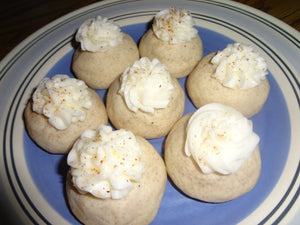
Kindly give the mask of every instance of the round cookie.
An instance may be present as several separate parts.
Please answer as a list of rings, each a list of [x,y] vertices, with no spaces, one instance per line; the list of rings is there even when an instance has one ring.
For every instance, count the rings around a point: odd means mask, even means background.
[[[96,92],[91,89],[88,89],[91,95],[92,105],[90,109],[86,110],[86,120],[73,123],[65,130],[59,130],[54,127],[48,122],[48,118],[43,115],[37,113],[32,110],[32,103],[33,102],[29,101],[25,109],[24,114],[25,125],[28,133],[31,138],[35,141],[35,143],[45,150],[50,153],[59,154],[63,154],[68,153],[76,139],[80,136],[82,132],[88,128],[92,129],[97,127],[101,124],[107,124],[108,119],[104,103]]]
[[[259,147],[256,148],[252,154],[235,173],[228,175],[224,175],[216,173],[206,174],[203,173],[192,157],[186,156],[184,148],[186,137],[186,126],[192,114],[188,114],[179,120],[174,126],[166,139],[164,156],[168,174],[174,183],[182,192],[191,197],[200,200],[208,202],[223,202],[231,200],[244,194],[251,190],[255,185],[259,177],[261,169],[261,161]]]
[[[199,62],[202,57],[203,53],[202,39],[198,35],[190,41],[187,41],[174,44],[170,44],[169,42],[158,39],[153,31],[151,27],[143,36],[139,44],[139,50],[141,57],[147,57],[150,59],[156,58],[167,66],[169,70],[171,75],[176,78],[186,77],[194,68]]]
[[[129,66],[133,64],[139,57],[139,52],[137,46],[135,42],[129,34],[123,33],[123,39],[121,43],[116,46],[110,48],[104,52],[98,52],[82,51],[80,47],[77,48],[73,56],[72,63],[72,69],[75,74],[77,78],[83,80],[90,87],[96,89],[107,89],[114,80],[116,78]]]
[[[67,198],[71,209],[73,213],[79,220],[85,224],[97,224],[101,225],[116,224],[129,224],[133,225],[144,224],[149,224],[155,217],[159,208],[162,197],[163,196],[167,177],[164,163],[161,157],[149,142],[144,139],[144,138],[136,136],[136,138],[142,149],[142,155],[141,160],[146,169],[140,181],[134,184],[134,188],[128,193],[128,195],[121,199],[100,199],[95,197],[90,194],[80,194],[74,186],[73,186],[70,173],[68,173],[66,187]]]
[[[258,85],[252,88],[242,90],[238,89],[234,89],[223,86],[221,82],[211,76],[214,71],[212,63],[210,62],[212,58],[217,54],[215,53],[211,53],[203,58],[197,66],[192,72],[187,79],[186,88],[187,86],[187,92],[193,103],[197,108],[199,108],[204,105],[215,102],[224,104],[232,107],[239,111],[248,118],[253,116],[259,112],[263,107],[268,96],[270,88],[269,82],[267,78],[266,78]]]
[[[110,87],[107,94],[106,104],[108,116],[111,122],[115,128],[119,129],[123,128],[131,131],[135,134],[143,137],[149,139],[161,137],[166,135],[175,123],[182,115],[184,111],[185,97],[184,92],[176,78],[172,78],[173,83],[175,87],[170,98],[170,101],[166,108],[159,109],[155,109],[154,113],[150,113],[139,110],[136,112],[131,111],[127,106],[122,96],[118,92],[120,88],[120,80],[118,79],[115,80]]]

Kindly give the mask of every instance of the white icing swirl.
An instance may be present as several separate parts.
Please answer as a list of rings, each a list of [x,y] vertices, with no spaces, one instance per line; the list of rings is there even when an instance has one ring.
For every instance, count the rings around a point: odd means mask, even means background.
[[[50,79],[46,78],[42,79],[42,80],[36,89],[32,97],[32,110],[47,117],[50,124],[59,130],[63,130],[68,128],[71,124],[80,121],[84,121],[86,117],[86,110],[90,108],[92,104],[91,98],[86,85],[83,81],[70,77],[66,75],[56,75]]]
[[[80,42],[82,50],[86,51],[95,52],[103,52],[112,47],[116,46],[121,43],[123,38],[123,34],[119,26],[106,18],[102,19],[101,15],[95,18],[86,20],[79,28],[76,34],[75,38],[77,42]]]
[[[136,113],[139,110],[146,112],[154,113],[154,110],[164,108],[169,104],[171,94],[174,88],[171,76],[166,66],[157,59],[153,59],[151,62],[147,57],[143,57],[137,61],[130,67],[128,67],[120,77],[121,85],[119,92],[124,98],[125,102],[129,109]]]
[[[142,151],[134,135],[130,132],[122,129],[120,130],[112,131],[111,127],[103,125],[100,125],[97,130],[86,130],[76,142],[68,155],[67,162],[71,168],[72,182],[81,194],[89,193],[98,198],[105,199],[109,198],[116,199],[120,199],[126,196],[133,188],[133,183],[138,182],[145,170],[144,165],[141,161],[141,157]]]
[[[215,72],[212,76],[221,82],[224,86],[235,89],[247,89],[252,88],[260,84],[262,80],[266,79],[267,71],[267,66],[264,58],[259,55],[259,53],[255,52],[251,46],[244,45],[239,43],[232,44],[228,44],[224,50],[220,51],[212,58],[211,62],[214,66]]]
[[[154,33],[159,39],[163,41],[167,41],[172,44],[174,44],[187,41],[191,41],[197,35],[198,31],[192,26],[194,25],[193,18],[188,10],[172,7],[171,8],[163,10],[156,14],[153,24],[152,28]]]
[[[211,103],[199,108],[191,117],[187,126],[187,133],[185,145],[185,152],[187,156],[192,156],[204,174],[216,172],[222,174],[231,174],[237,171],[240,167],[251,154],[259,143],[259,136],[252,131],[252,122],[245,117],[239,112],[231,107],[216,103]]]

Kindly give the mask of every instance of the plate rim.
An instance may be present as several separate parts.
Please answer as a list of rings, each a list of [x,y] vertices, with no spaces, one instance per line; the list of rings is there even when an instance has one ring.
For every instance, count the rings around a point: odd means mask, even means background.
[[[121,1],[117,0],[112,0],[110,1],[106,1],[95,3],[93,3],[93,4],[79,9],[65,15],[57,19],[45,26],[41,28],[35,32],[23,41],[17,46],[4,58],[4,63],[3,60],[0,63],[0,68],[5,62],[6,59],[6,61],[10,61],[9,58],[13,55],[15,51],[18,52],[21,50],[23,45],[29,42],[30,42],[31,38],[36,37],[41,33],[42,33],[50,27],[57,23],[57,22],[65,19],[71,17],[72,14],[76,14],[80,11],[83,11],[92,8],[97,5],[98,6],[99,4],[99,6],[106,3],[114,3],[121,2]],[[235,2],[229,2],[232,3],[242,7],[243,8],[250,8],[255,11],[259,11],[255,9],[245,5]],[[214,2],[219,4],[222,0],[212,1],[208,1],[204,0],[202,1],[200,0],[196,1],[197,0],[191,2]],[[259,13],[263,13],[265,18],[265,16],[270,17],[279,21],[277,18],[271,16],[260,11],[259,12]],[[299,36],[298,38],[296,37],[297,40],[300,44],[300,36],[299,32],[294,36]],[[132,0],[128,0],[126,1],[122,1],[122,2],[122,3],[131,2],[136,2]],[[280,27],[283,26],[289,26],[284,23],[280,21],[282,23]],[[2,81],[4,77],[1,76],[1,83],[0,85],[2,85]],[[299,81],[299,77],[295,77],[295,79]],[[298,196],[300,191],[299,189],[300,187],[298,187]],[[1,70],[0,73],[1,75]],[[299,171],[299,166],[298,169]]]

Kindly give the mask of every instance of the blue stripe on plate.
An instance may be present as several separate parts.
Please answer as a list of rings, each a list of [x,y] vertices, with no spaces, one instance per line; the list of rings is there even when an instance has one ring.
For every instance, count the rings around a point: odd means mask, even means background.
[[[35,75],[46,61],[53,55],[63,47],[69,43],[71,37],[68,37],[55,46],[47,53],[42,57],[26,76],[23,83],[18,87],[13,100],[13,104],[10,106],[8,115],[6,121],[3,139],[3,157],[8,178],[13,191],[17,200],[33,223],[37,223],[24,204],[22,199],[25,198],[32,208],[45,223],[50,224],[48,220],[43,216],[32,202],[24,189],[17,173],[16,167],[13,156],[12,141],[13,126],[15,119],[17,110],[21,109],[20,102],[27,87]],[[226,27],[256,43],[260,43],[259,45],[277,64],[288,79],[298,101],[298,106],[300,106],[300,101],[296,91],[300,89],[299,82],[296,77],[288,67],[282,58],[276,54],[273,50],[254,35],[241,28],[215,18],[204,15],[193,13],[194,16],[198,19],[209,21]],[[124,3],[124,1],[118,1],[96,7],[75,15],[65,20],[54,25],[50,28],[37,36],[26,45],[22,47],[19,51],[3,68],[0,72],[0,78],[1,80],[20,58],[26,54],[26,52],[45,37],[61,27],[66,25],[73,20],[97,11]],[[275,24],[265,19],[247,11],[231,5],[214,1],[192,1],[195,2],[200,2],[226,8],[250,17],[273,28],[278,33],[286,38],[296,46],[299,46],[299,40],[295,37],[287,32],[283,29]],[[280,207],[289,195],[291,190],[292,190],[299,175],[299,165],[294,177],[293,181],[290,185],[286,193],[278,204],[269,215],[266,216],[261,222],[262,224],[268,221]],[[137,12],[115,16],[113,19],[118,20],[143,16],[153,15],[158,11],[152,10],[150,11]],[[299,186],[292,200],[281,215],[275,220],[278,222],[285,216],[296,200],[299,194]],[[16,179],[20,188],[22,193],[18,193],[17,189],[11,180]],[[8,161],[11,161],[13,168],[13,172],[11,173],[8,165]],[[9,159],[6,152],[9,151],[12,157]],[[12,124],[9,128],[9,121],[12,121]],[[9,145],[5,140],[10,140]],[[286,69],[289,73],[288,75],[284,69]],[[14,106],[16,106],[15,111],[13,111]],[[298,86],[294,86],[293,82]],[[126,1],[129,2],[136,2],[134,1]]]

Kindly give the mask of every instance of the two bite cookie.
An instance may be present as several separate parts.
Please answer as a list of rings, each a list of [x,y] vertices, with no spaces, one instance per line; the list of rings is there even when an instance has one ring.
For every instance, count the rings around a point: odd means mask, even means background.
[[[80,43],[80,45],[76,50],[73,56],[72,65],[72,69],[76,77],[84,81],[90,87],[96,89],[107,89],[114,80],[130,65],[139,58],[139,53],[137,45],[130,35],[122,32],[119,26],[106,18],[98,17],[86,20],[79,28],[75,37],[76,41]]]
[[[257,114],[263,107],[269,94],[270,86],[267,76],[267,65],[263,57],[250,46],[239,43],[232,44],[228,44],[226,48],[218,52],[211,53],[203,58],[187,79],[187,92],[192,101],[197,108],[210,103],[216,102],[230,106],[236,109],[249,118]]]
[[[159,208],[162,197],[164,193],[167,177],[165,165],[161,157],[151,144],[146,140],[139,136],[135,136],[132,132],[122,129],[113,131],[111,127],[102,125],[94,130],[86,130],[74,145],[68,156],[67,162],[70,167],[67,178],[66,191],[69,205],[74,215],[84,224],[99,224],[103,225],[110,224],[132,224],[139,225],[148,224],[154,219]]]
[[[171,76],[166,66],[156,59],[151,60],[146,57],[143,57],[125,70],[121,77],[113,82],[108,91],[106,101],[107,113],[112,124],[118,129],[123,128],[131,131],[135,134],[143,137],[149,139],[165,136],[178,119],[182,116],[184,111],[185,97],[184,92],[177,79]]]
[[[176,186],[185,194],[195,199],[208,202],[223,202],[232,200],[250,191],[256,184],[260,175],[261,169],[261,161],[258,143],[260,138],[252,131],[252,122],[245,117],[239,112],[231,107],[216,103],[211,103],[200,108],[195,112],[191,114],[187,114],[176,123],[168,135],[165,144],[165,161],[168,174]]]
[[[101,124],[107,124],[108,120],[105,106],[99,95],[93,90],[87,87],[83,81],[70,77],[67,75],[55,75],[53,78],[43,78],[35,90],[24,111],[24,116],[25,126],[29,135],[37,145],[38,145],[49,153],[62,154],[68,153],[74,143],[84,130],[90,128],[92,129],[97,127]]]
[[[197,30],[194,26],[193,19],[190,12],[184,9],[172,7],[161,11],[155,15],[152,26],[142,37],[139,44],[139,50],[141,57],[147,57],[151,59],[157,58],[161,62],[167,66],[172,76],[176,78],[179,78],[187,76],[199,62],[203,55],[203,48],[202,41]]]

